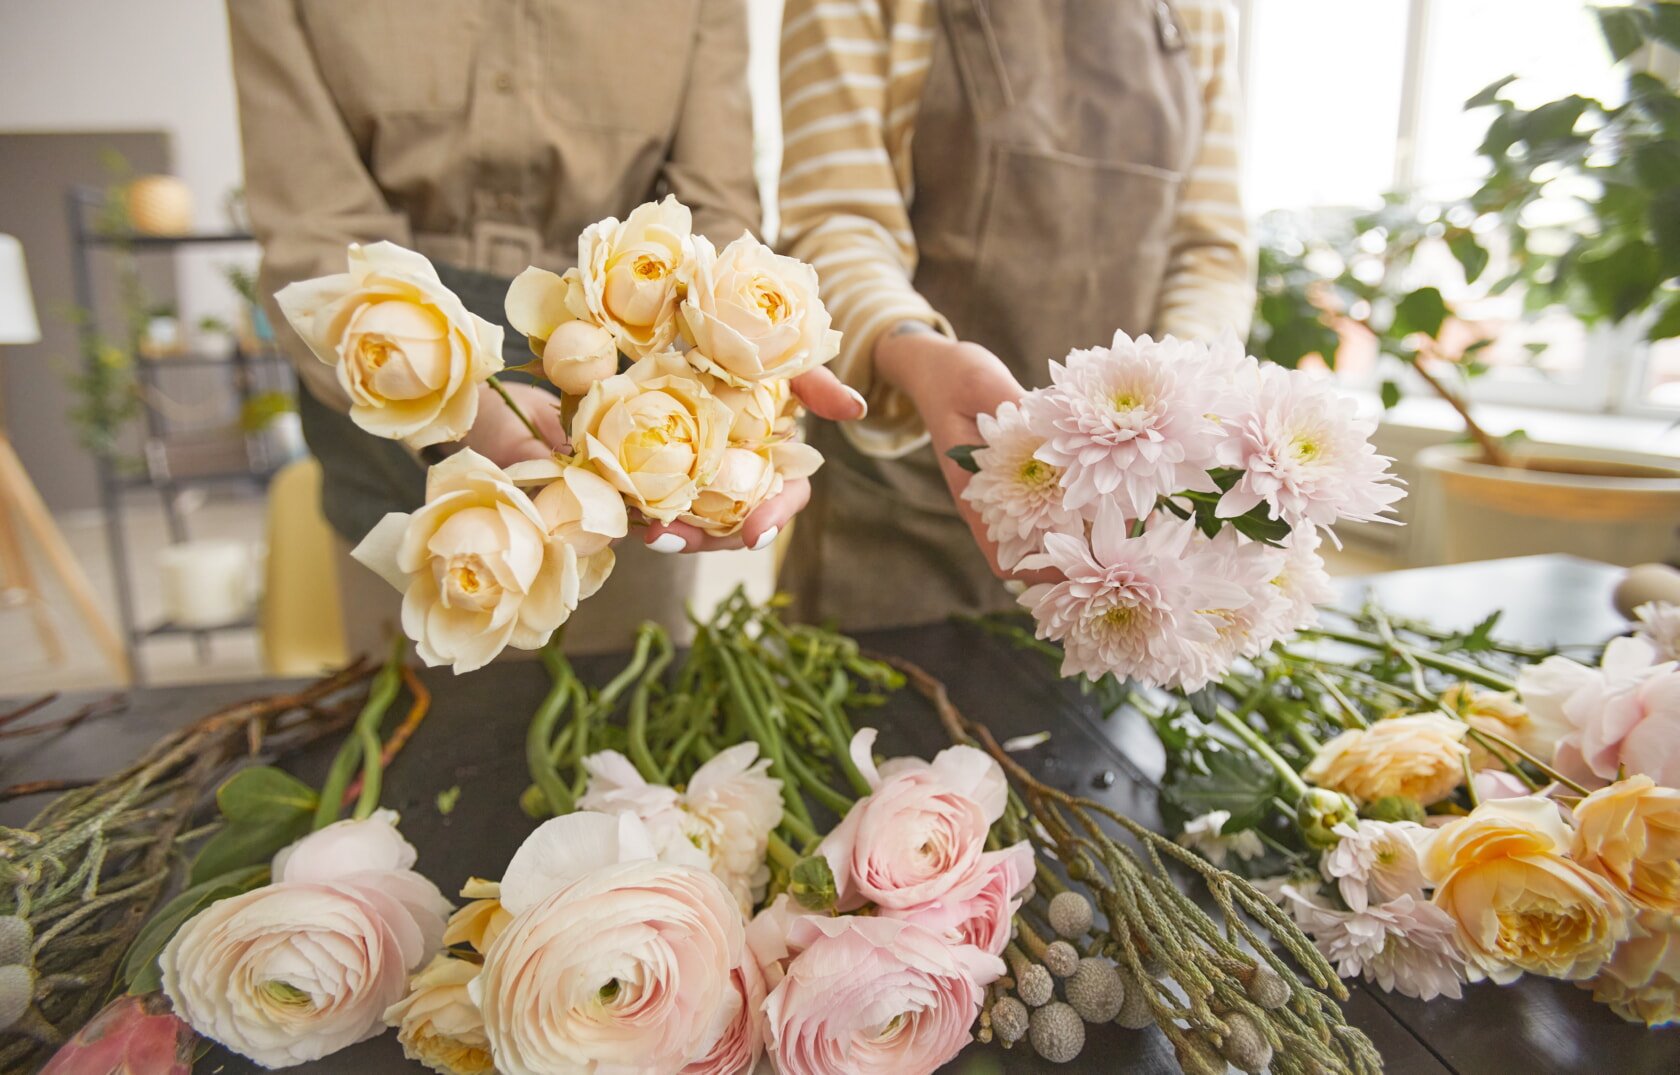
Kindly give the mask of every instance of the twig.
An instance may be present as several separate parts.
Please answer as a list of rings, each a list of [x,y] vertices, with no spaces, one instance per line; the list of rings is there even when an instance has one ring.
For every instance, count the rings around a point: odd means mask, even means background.
[[[1443,399],[1458,413],[1468,432],[1483,451],[1486,463],[1499,467],[1510,467],[1509,454],[1498,440],[1486,431],[1474,418],[1468,406],[1457,393],[1450,390],[1426,367],[1426,358],[1439,356],[1420,354],[1419,360],[1409,364],[1432,390]]]
[[[128,706],[128,698],[125,694],[117,693],[87,704],[67,716],[43,723],[28,725],[18,728],[8,728],[0,732],[0,739],[22,737],[52,731],[68,731],[93,716],[101,716],[120,711]]]
[[[46,779],[19,783],[0,789],[0,802],[44,794],[61,792],[86,787],[97,783],[99,778],[69,778],[65,779]]]
[[[53,702],[59,697],[59,693],[55,691],[40,696],[0,715],[0,728],[24,717]]]

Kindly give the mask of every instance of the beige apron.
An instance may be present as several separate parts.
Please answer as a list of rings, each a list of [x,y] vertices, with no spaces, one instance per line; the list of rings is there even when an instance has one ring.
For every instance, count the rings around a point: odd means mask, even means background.
[[[1106,343],[1117,328],[1135,334],[1150,330],[1169,257],[1169,238],[1178,192],[1200,137],[1201,105],[1176,16],[1167,0],[941,0],[934,50],[914,132],[912,224],[920,254],[914,285],[954,325],[957,335],[994,351],[1029,389],[1048,383],[1048,363],[1072,349]],[[930,447],[898,460],[872,459],[857,452],[832,423],[818,422],[811,436],[828,461],[814,479],[813,500],[795,529],[787,581],[804,616],[856,629],[916,623],[1011,607],[1014,601],[990,569],[953,504]]]

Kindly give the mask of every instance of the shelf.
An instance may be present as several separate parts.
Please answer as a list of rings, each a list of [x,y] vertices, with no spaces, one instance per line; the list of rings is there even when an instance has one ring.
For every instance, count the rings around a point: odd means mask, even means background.
[[[248,617],[240,620],[209,626],[190,626],[178,624],[171,621],[162,621],[146,628],[138,629],[135,633],[135,638],[141,640],[162,637],[209,634],[256,630],[258,626],[254,619]]]
[[[169,369],[214,368],[242,365],[264,365],[285,362],[285,357],[280,351],[264,351],[256,354],[245,354],[242,359],[233,355],[219,356],[190,354],[165,356],[156,358],[141,356],[134,364],[134,369],[154,371]]]
[[[261,470],[246,470],[176,475],[160,478],[144,475],[117,476],[112,480],[118,488],[127,490],[140,489],[160,489],[166,486],[180,488],[247,483],[266,484],[277,471],[277,467]]]
[[[226,233],[197,233],[174,236],[133,234],[129,235],[119,235],[88,233],[81,236],[82,243],[89,246],[128,246],[134,249],[171,249],[183,246],[246,243],[255,243],[255,237],[247,233],[230,232]]]

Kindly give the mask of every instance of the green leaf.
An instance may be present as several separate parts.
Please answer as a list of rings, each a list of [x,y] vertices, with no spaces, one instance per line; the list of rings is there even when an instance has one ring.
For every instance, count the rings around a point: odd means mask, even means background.
[[[1656,249],[1641,239],[1633,239],[1611,249],[1596,251],[1582,256],[1576,263],[1576,273],[1595,308],[1595,315],[1619,321],[1649,302],[1652,292],[1660,281],[1659,257]]]
[[[1241,534],[1253,540],[1272,546],[1281,546],[1290,534],[1291,528],[1285,519],[1271,519],[1267,514],[1267,505],[1261,503],[1247,513],[1225,520]]]
[[[459,785],[452,785],[451,787],[438,793],[435,802],[436,808],[440,815],[447,816],[452,813],[459,801],[461,794],[461,789]]]
[[[1391,331],[1394,336],[1405,336],[1419,331],[1432,338],[1436,337],[1450,311],[1439,290],[1433,286],[1416,289],[1404,296],[1396,305]]]
[[[1633,165],[1640,182],[1650,188],[1659,189],[1671,188],[1680,185],[1680,143],[1665,139],[1638,145],[1633,151]]]
[[[1485,269],[1489,261],[1489,254],[1469,231],[1461,231],[1453,234],[1447,240],[1449,251],[1462,267],[1466,283],[1474,283]]]
[[[1619,62],[1638,50],[1644,44],[1645,34],[1633,9],[1622,7],[1602,7],[1593,9],[1598,20],[1602,34],[1614,60]]]
[[[957,463],[963,469],[971,473],[978,473],[980,468],[978,464],[974,459],[974,453],[984,447],[983,445],[960,445],[947,450],[946,455]]]
[[[1651,34],[1671,47],[1680,48],[1680,4],[1664,1],[1651,6],[1650,11],[1652,18]]]
[[[308,834],[311,828],[312,816],[309,812],[284,817],[229,823],[204,844],[194,859],[189,876],[189,883],[197,884],[235,870],[267,864],[276,853]]]
[[[1587,99],[1578,95],[1570,96],[1544,104],[1528,113],[1521,125],[1521,137],[1531,145],[1574,138],[1574,129],[1589,103]]]
[[[318,794],[312,787],[293,776],[273,767],[261,766],[242,769],[222,783],[216,794],[218,808],[224,817],[233,822],[260,821],[290,816],[299,813],[312,814],[317,806]]]
[[[1281,778],[1269,764],[1244,749],[1220,743],[1221,749],[1204,749],[1193,756],[1201,763],[1197,766],[1180,755],[1169,761],[1161,788],[1163,815],[1176,814],[1174,819],[1163,818],[1176,828],[1181,828],[1184,822],[1215,810],[1225,810],[1231,815],[1221,831],[1227,835],[1255,827],[1264,821],[1272,809],[1272,800],[1281,792]]]
[[[1380,397],[1383,408],[1387,411],[1398,405],[1402,397],[1401,389],[1398,383],[1391,379],[1383,381],[1380,387]]]
[[[125,954],[118,972],[118,980],[125,984],[129,992],[139,995],[155,991],[161,987],[161,975],[157,963],[158,957],[182,925],[213,902],[250,891],[268,882],[269,871],[266,865],[246,869],[215,877],[186,889],[156,912],[141,929]]]
[[[837,900],[837,886],[830,865],[822,855],[812,855],[799,860],[791,870],[791,882],[788,890],[802,907],[812,911],[825,911],[834,907]]]
[[[1517,79],[1518,75],[1507,75],[1484,87],[1468,99],[1464,105],[1465,111],[1493,104],[1498,98],[1499,92],[1506,86]]]
[[[1647,339],[1653,342],[1680,336],[1680,296],[1673,297],[1657,316],[1647,333]]]

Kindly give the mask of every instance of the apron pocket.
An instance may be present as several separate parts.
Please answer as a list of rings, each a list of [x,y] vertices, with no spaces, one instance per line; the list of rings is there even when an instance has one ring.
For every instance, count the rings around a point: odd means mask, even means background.
[[[469,0],[305,0],[299,5],[322,75],[336,103],[350,116],[363,118],[380,113],[460,113],[466,109],[479,22],[479,5]]]
[[[540,5],[543,47],[537,59],[545,111],[552,120],[567,125],[634,132],[666,140],[674,131],[690,66],[708,59],[694,54],[698,10],[694,0],[568,0]]]
[[[968,320],[976,340],[994,349],[1029,388],[1047,384],[1047,360],[1062,358],[1070,349],[1107,343],[1118,328],[1134,335],[1151,330],[1155,308],[1170,255],[1170,238],[1181,175],[1148,165],[1093,160],[1074,155],[1005,145],[994,150],[992,181],[983,212]]]

